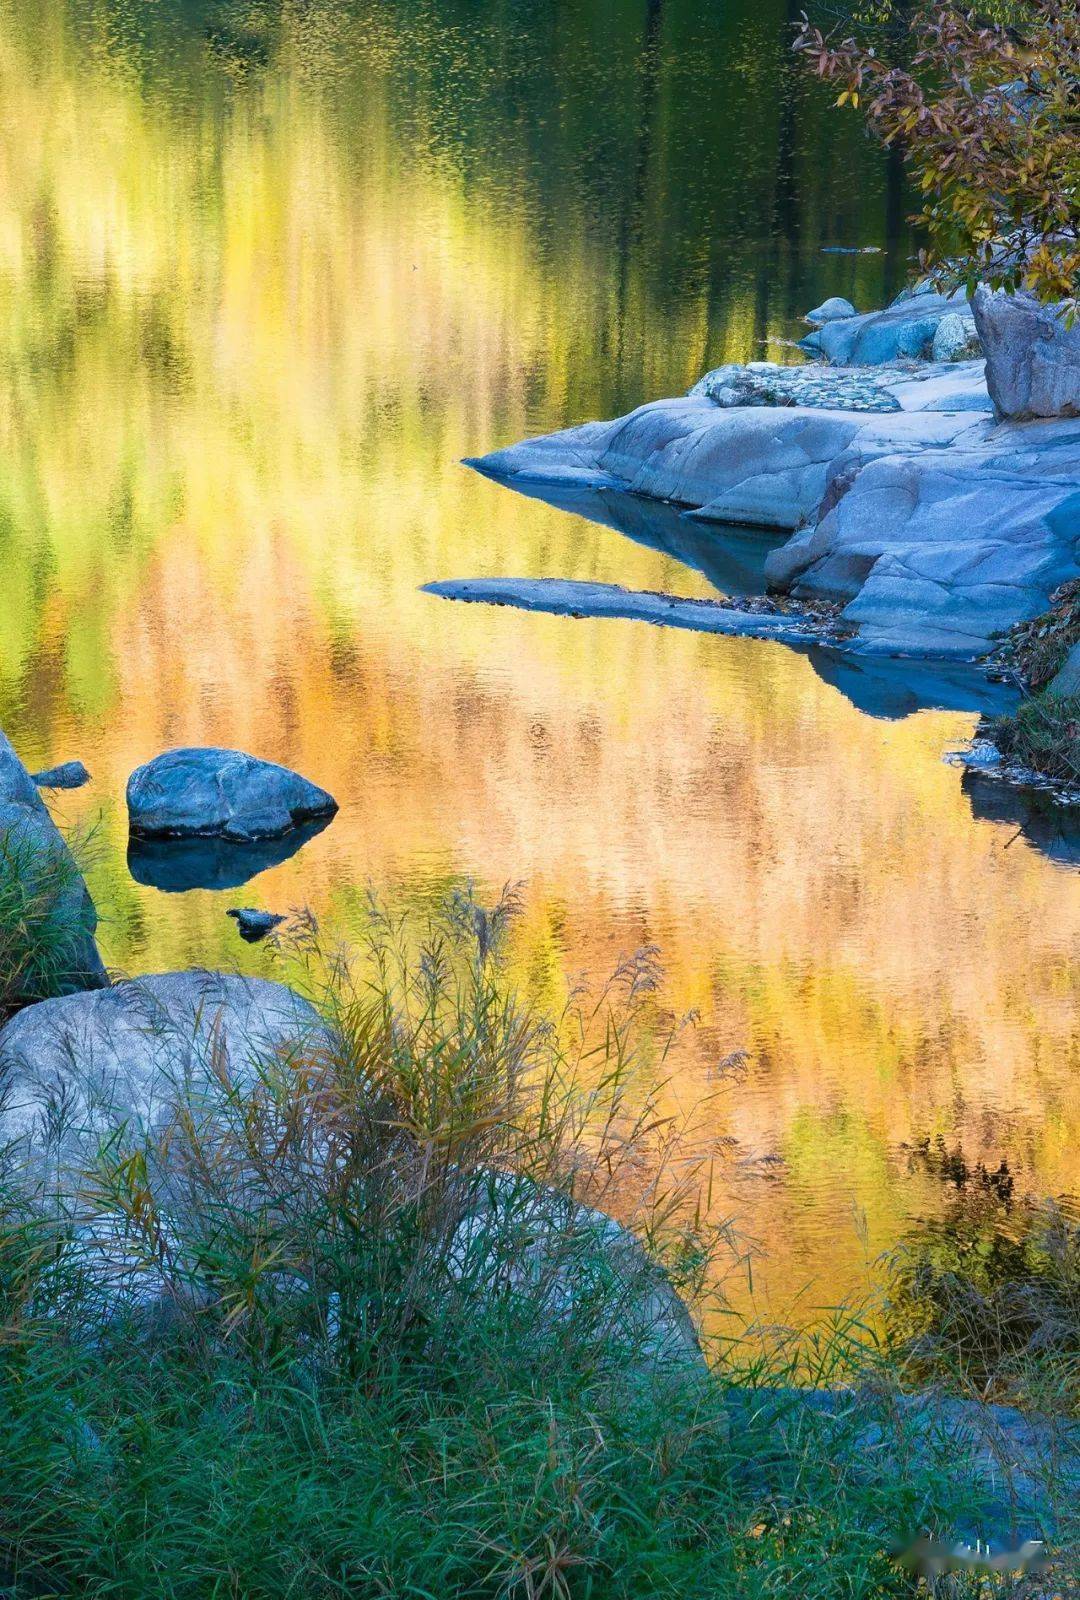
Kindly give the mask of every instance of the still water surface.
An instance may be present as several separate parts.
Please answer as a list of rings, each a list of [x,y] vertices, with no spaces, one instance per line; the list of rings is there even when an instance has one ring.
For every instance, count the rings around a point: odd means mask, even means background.
[[[754,540],[689,535],[661,512],[624,534],[497,487],[457,463],[513,439],[680,391],[718,361],[782,355],[805,307],[834,292],[869,307],[899,288],[909,250],[898,171],[787,69],[787,25],[799,9],[774,0],[256,1],[0,0],[0,719],[32,766],[81,756],[96,781],[54,806],[62,822],[95,828],[93,879],[107,961],[131,973],[200,962],[269,970],[266,951],[241,945],[224,911],[238,893],[165,893],[128,872],[123,787],[132,767],[171,744],[226,743],[291,764],[335,792],[343,809],[331,828],[240,891],[241,904],[311,907],[335,928],[357,919],[367,886],[422,900],[471,878],[485,895],[514,879],[527,885],[516,959],[531,982],[554,993],[568,974],[603,972],[639,944],[662,947],[672,1008],[703,1017],[678,1056],[678,1093],[689,1106],[715,1088],[713,1064],[738,1047],[751,1052],[747,1073],[708,1112],[731,1155],[719,1203],[769,1250],[759,1284],[822,1305],[866,1280],[867,1260],[939,1201],[901,1146],[939,1131],[1043,1194],[1074,1188],[1080,1124],[1076,1028],[1080,881],[1053,826],[994,817],[940,756],[974,727],[970,686],[931,684],[926,698],[961,710],[919,709],[924,677],[876,676],[765,643],[451,605],[418,592],[429,579],[478,575],[562,576],[707,596],[761,559]],[[826,255],[825,245],[878,244],[878,255]]]

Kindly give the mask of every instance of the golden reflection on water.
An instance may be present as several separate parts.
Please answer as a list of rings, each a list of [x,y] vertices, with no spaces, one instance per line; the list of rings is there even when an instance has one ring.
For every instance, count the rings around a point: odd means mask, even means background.
[[[333,926],[351,924],[369,883],[419,898],[471,877],[487,892],[519,878],[528,886],[517,957],[530,982],[555,995],[569,973],[601,973],[641,943],[661,946],[673,1010],[703,1017],[680,1049],[674,1092],[686,1106],[717,1090],[710,1068],[735,1047],[750,1051],[749,1076],[715,1095],[709,1123],[734,1143],[719,1199],[768,1250],[765,1281],[820,1305],[842,1294],[934,1195],[906,1171],[899,1144],[941,1130],[974,1157],[1004,1155],[1040,1193],[1073,1188],[1080,1121],[1075,1033],[1080,880],[998,824],[977,821],[942,750],[971,731],[973,716],[930,712],[893,722],[865,717],[802,656],[765,644],[447,604],[418,592],[430,578],[490,574],[573,576],[696,595],[713,592],[700,574],[610,531],[501,490],[457,465],[461,455],[691,383],[705,365],[756,354],[754,297],[732,292],[718,311],[705,294],[658,308],[634,257],[620,281],[593,239],[571,231],[554,258],[537,241],[530,207],[475,194],[459,170],[401,139],[377,38],[345,118],[318,76],[289,56],[250,82],[208,68],[186,113],[156,101],[101,30],[75,35],[62,4],[49,4],[32,39],[12,0],[0,8],[0,523],[5,603],[0,614],[0,713],[31,766],[80,755],[96,781],[54,805],[60,819],[95,832],[93,878],[107,960],[132,972],[197,962],[269,970],[269,955],[238,943],[226,904],[310,905]],[[239,892],[166,895],[133,882],[125,865],[124,781],[137,762],[179,743],[228,743],[291,764],[334,791],[343,810],[325,834]],[[626,398],[604,377],[614,328]]]

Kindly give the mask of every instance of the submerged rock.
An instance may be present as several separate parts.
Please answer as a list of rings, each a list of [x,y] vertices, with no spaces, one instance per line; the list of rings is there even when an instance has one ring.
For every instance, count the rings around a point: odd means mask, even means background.
[[[286,921],[283,915],[253,908],[230,908],[227,912],[228,916],[236,921],[241,937],[248,942],[257,942],[264,938],[276,927]]]
[[[857,313],[855,306],[847,299],[833,296],[817,307],[806,313],[804,321],[816,327],[829,322],[854,317]]]
[[[32,774],[31,779],[38,788],[63,789],[67,790],[82,787],[90,781],[90,773],[81,761],[74,760]]]
[[[105,986],[109,980],[95,943],[96,912],[80,872],[65,841],[53,823],[33,781],[5,736],[0,732],[0,891],[11,897],[10,915],[30,916],[27,939],[30,948],[26,967],[17,983],[17,998],[28,1001],[44,995]]]
[[[135,978],[103,990],[44,1001],[19,1013],[0,1030],[0,1148],[7,1147],[8,1168],[39,1179],[46,1172],[69,1200],[97,1153],[101,1141],[120,1128],[133,1140],[160,1136],[169,1128],[179,1105],[211,1105],[230,1089],[251,1090],[268,1062],[301,1059],[329,1045],[330,1034],[315,1009],[292,990],[269,981],[205,971],[182,971]]]
[[[987,361],[987,384],[999,416],[1015,420],[1080,416],[1080,321],[1067,328],[1060,307],[1042,304],[1026,292],[1009,295],[980,286],[974,296],[974,314]]]
[[[827,613],[814,614],[764,597],[739,605],[653,593],[629,591],[615,585],[569,580],[495,578],[438,581],[424,586],[424,591],[445,599],[500,606],[576,618],[616,618],[705,633],[773,639],[791,643],[835,637],[835,619]]]
[[[129,780],[126,793],[132,835],[151,838],[216,837],[239,842],[275,838],[304,823],[334,815],[338,805],[331,795],[291,770],[235,750],[212,748],[187,748],[168,751],[135,771]]]

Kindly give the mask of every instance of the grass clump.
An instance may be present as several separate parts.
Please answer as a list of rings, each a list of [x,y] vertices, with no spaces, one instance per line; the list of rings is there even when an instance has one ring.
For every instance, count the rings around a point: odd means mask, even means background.
[[[98,963],[92,937],[94,918],[77,861],[55,836],[51,841],[43,830],[23,825],[0,829],[0,1024],[23,1002],[64,994],[71,986],[74,972]]]
[[[1080,782],[1080,698],[1060,697],[1045,692],[1063,666],[1072,647],[1080,640],[1080,580],[1073,580],[1059,587],[1052,595],[1049,611],[1013,628],[994,654],[994,664],[1016,674],[1030,693],[1014,714],[997,717],[990,726],[991,737],[1005,758],[1055,781],[1071,785]]]
[[[996,665],[1011,668],[1034,694],[1046,687],[1061,669],[1071,648],[1080,638],[1080,580],[1072,580],[1058,587],[1050,597],[1050,608],[1035,618],[1015,625],[994,654]]]
[[[722,1245],[697,1197],[705,1170],[685,1157],[685,1132],[661,1111],[664,1047],[647,1063],[640,1030],[660,1023],[653,958],[630,961],[596,1000],[577,995],[558,1019],[540,1017],[508,986],[497,949],[508,906],[489,915],[465,901],[421,938],[375,914],[363,962],[334,958],[320,995],[329,1027],[321,1044],[258,1062],[255,1086],[239,1091],[236,1065],[214,1055],[199,1091],[178,1097],[167,1131],[140,1135],[136,1120],[86,1133],[81,1160],[58,1181],[55,1155],[73,1130],[45,1128],[34,1159],[10,1150],[0,1182],[0,1585],[8,1596],[351,1597],[355,1600],[631,1600],[692,1594],[741,1600],[912,1595],[916,1582],[887,1552],[914,1533],[947,1531],[969,1496],[951,1450],[865,1449],[867,1416],[853,1404],[829,1415],[801,1404],[791,1385],[799,1363],[741,1355],[738,1392],[700,1360],[674,1288],[698,1295]],[[845,1373],[872,1359],[849,1325],[842,1332]],[[618,1210],[634,1234],[617,1231],[602,1212]]]
[[[1080,1416],[1080,1208],[1072,1201],[1039,1201],[1015,1193],[1015,1181],[1005,1162],[995,1169],[968,1163],[961,1150],[948,1151],[940,1138],[920,1151],[925,1167],[953,1192],[942,1214],[917,1226],[893,1258],[888,1313],[890,1337],[910,1384],[938,1383],[953,1391],[990,1400],[1016,1403],[1060,1416]]]
[[[1080,781],[1080,698],[1059,698],[1042,692],[1024,701],[1013,715],[998,717],[993,726],[993,737],[1003,756],[1052,779],[1071,784]]]

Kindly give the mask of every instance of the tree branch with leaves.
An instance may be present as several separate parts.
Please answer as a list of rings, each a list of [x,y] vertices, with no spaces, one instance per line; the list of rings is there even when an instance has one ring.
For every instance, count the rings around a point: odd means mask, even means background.
[[[1070,322],[1076,316],[1080,291],[1080,13],[1075,0],[1015,0],[996,21],[936,0],[925,0],[910,12],[892,5],[882,24],[849,36],[824,32],[804,15],[794,45],[817,76],[840,87],[836,104],[864,113],[873,132],[887,146],[900,148],[924,203],[912,219],[923,233],[920,268],[938,287],[973,289],[979,281],[1013,292],[1024,288],[1047,302],[1064,302]]]

